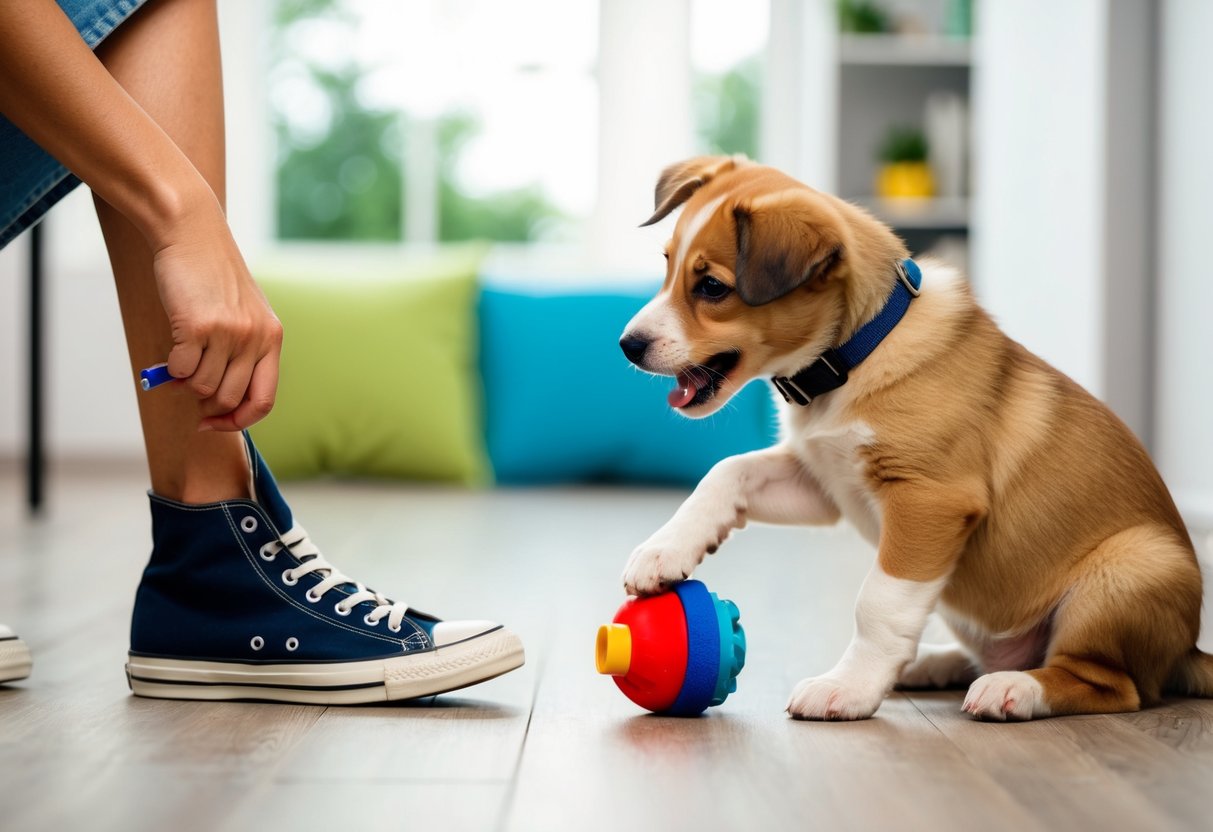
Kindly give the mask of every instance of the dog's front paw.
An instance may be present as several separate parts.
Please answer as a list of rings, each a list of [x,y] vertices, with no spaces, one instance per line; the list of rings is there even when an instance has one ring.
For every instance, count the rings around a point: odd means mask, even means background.
[[[654,537],[637,547],[631,555],[623,574],[623,582],[628,595],[650,595],[665,591],[675,584],[689,577],[707,552],[704,547],[689,547],[668,536],[663,535]]]
[[[807,720],[849,720],[866,719],[873,715],[883,700],[885,693],[883,689],[856,681],[828,676],[819,676],[805,679],[798,683],[792,693],[786,710],[793,718]]]

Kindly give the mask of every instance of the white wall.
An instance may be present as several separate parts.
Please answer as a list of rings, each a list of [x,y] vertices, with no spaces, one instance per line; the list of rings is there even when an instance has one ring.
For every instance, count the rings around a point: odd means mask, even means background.
[[[648,0],[603,0],[599,7],[600,34],[597,75],[599,80],[600,112],[598,159],[599,184],[589,243],[589,258],[603,273],[618,270],[651,274],[667,229],[636,229],[648,216],[658,175],[665,166],[690,156],[694,145],[692,137],[689,0],[669,0],[655,3]]]
[[[88,190],[80,188],[57,206],[44,228],[46,247],[46,393],[47,441],[51,455],[132,455],[141,449],[134,395],[134,383],[127,369],[127,357],[110,268]],[[19,367],[12,377],[24,408],[26,337],[28,331],[26,279],[23,269],[19,275],[0,276],[0,282],[18,284],[20,301],[13,313],[23,337],[19,350],[4,357],[7,368]],[[5,451],[16,452],[22,448],[25,426],[22,412],[20,437],[5,435]]]
[[[1184,515],[1207,529],[1213,529],[1213,323],[1213,262],[1210,257],[1210,231],[1213,226],[1213,158],[1208,141],[1213,132],[1213,57],[1208,38],[1213,31],[1213,4],[1203,0],[1168,0],[1163,7],[1162,83],[1160,149],[1159,230],[1160,276],[1158,290],[1156,416],[1156,459]]]
[[[110,269],[88,191],[82,187],[58,205],[45,226],[47,280],[44,288],[46,325],[46,406],[48,451],[53,455],[131,455],[141,449],[133,387],[128,371],[123,336]],[[0,360],[0,389],[6,390],[4,416],[0,423],[0,456],[18,456],[24,452],[28,321],[27,265],[28,238],[22,238],[0,254],[0,329],[17,334],[16,340],[8,336]]]
[[[834,0],[771,0],[770,29],[765,68],[762,112],[761,161],[784,170],[812,187],[829,192],[837,191],[837,132],[831,119],[823,119],[821,114],[838,112],[837,21]]]
[[[1100,397],[1105,393],[1102,368],[1103,272],[1101,214],[1104,169],[1103,110],[1105,3],[1100,0],[1023,0],[1014,3],[985,2],[978,5],[974,77],[974,274],[981,299],[1009,334]]]

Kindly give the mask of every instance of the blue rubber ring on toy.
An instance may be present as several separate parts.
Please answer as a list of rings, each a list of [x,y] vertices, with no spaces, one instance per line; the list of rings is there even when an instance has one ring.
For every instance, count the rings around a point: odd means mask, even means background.
[[[709,707],[715,691],[720,657],[719,630],[714,604],[705,584],[691,579],[678,584],[675,588],[683,607],[687,625],[688,659],[683,684],[675,701],[666,713],[679,716],[692,716],[700,714]]]

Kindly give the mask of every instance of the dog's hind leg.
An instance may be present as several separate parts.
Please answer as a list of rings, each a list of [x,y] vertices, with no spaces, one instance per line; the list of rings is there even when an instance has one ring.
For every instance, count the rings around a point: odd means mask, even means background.
[[[1194,555],[1167,527],[1139,526],[1120,532],[1097,546],[1079,565],[1080,576],[1057,611],[1054,632],[1043,667],[1026,671],[1005,671],[983,675],[971,686],[963,709],[981,719],[1018,720],[1068,714],[1129,712],[1156,703],[1176,664],[1192,650],[1197,635],[1202,584]]]

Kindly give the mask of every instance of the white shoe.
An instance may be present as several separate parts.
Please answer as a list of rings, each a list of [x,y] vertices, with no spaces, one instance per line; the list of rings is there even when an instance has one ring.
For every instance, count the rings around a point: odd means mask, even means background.
[[[8,627],[0,624],[0,684],[23,679],[29,676],[32,665],[32,657],[27,645]]]

